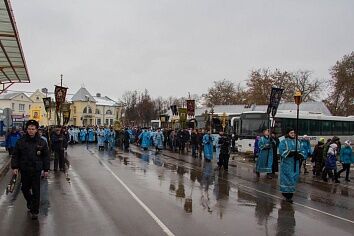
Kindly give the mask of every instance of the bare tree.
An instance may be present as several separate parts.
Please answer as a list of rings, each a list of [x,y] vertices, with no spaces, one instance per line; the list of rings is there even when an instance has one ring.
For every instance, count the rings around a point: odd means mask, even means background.
[[[293,77],[296,84],[296,86],[300,91],[302,94],[302,100],[305,102],[310,101],[314,101],[319,98],[318,97],[323,84],[323,82],[317,79],[313,79],[311,78],[312,72],[310,71],[304,70],[306,71],[297,71],[299,72],[293,74]],[[289,89],[291,92],[291,87]],[[294,94],[294,89],[292,94]]]
[[[330,69],[330,73],[332,77],[330,83],[331,91],[329,97],[325,101],[331,111],[335,115],[343,115],[345,116],[354,115],[354,51],[349,54],[350,55],[346,55],[339,61],[337,61],[335,65]]]
[[[235,87],[234,83],[228,80],[224,79],[225,80],[218,81],[214,81],[214,86],[208,89],[208,92],[205,96],[209,105],[211,104],[216,105],[229,105],[236,104],[240,101],[240,97],[242,97],[242,88],[241,86]]]

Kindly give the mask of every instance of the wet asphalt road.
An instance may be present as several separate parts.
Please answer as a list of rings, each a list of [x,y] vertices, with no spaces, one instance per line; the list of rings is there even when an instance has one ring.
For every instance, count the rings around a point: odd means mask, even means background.
[[[167,235],[316,235],[354,235],[354,190],[350,185],[326,184],[304,178],[298,186],[293,205],[284,202],[278,190],[277,179],[256,178],[252,166],[246,163],[238,163],[236,167],[230,168],[229,173],[214,171],[215,164],[167,153],[156,155],[151,151],[138,154],[128,153],[98,152],[95,146],[76,145],[68,148],[68,157],[72,165],[69,171],[70,184],[63,173],[51,173],[50,178],[41,182],[41,208],[38,222],[31,220],[27,212],[25,201],[19,189],[13,194],[6,195],[5,190],[10,173],[0,182],[0,235]]]

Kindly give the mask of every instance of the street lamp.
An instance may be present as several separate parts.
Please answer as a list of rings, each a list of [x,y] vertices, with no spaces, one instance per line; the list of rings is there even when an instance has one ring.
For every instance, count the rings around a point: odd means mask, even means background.
[[[297,159],[298,151],[298,129],[299,113],[299,107],[302,101],[302,95],[301,93],[297,88],[296,91],[294,95],[294,99],[296,106],[297,104],[297,109],[296,126],[296,134],[295,139],[296,137],[295,152],[296,157]],[[296,164],[294,166],[294,171],[296,171]],[[296,163],[296,161],[294,162]]]
[[[210,131],[212,134],[212,118],[214,113],[214,109],[212,104],[211,106],[210,113],[209,112],[210,116]]]

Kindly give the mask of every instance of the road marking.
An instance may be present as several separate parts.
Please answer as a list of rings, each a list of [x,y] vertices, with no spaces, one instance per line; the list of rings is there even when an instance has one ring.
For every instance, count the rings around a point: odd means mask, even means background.
[[[348,222],[354,224],[354,221],[349,219],[344,218],[330,213],[319,210],[315,208],[310,207],[300,203],[294,202],[292,203],[295,205],[297,205],[319,213],[326,214],[324,215],[330,216],[334,218]],[[240,186],[244,188],[252,190],[263,194],[281,200],[283,200],[283,198],[276,195],[271,194],[245,185],[238,183],[234,183],[229,180],[225,180],[234,185]],[[185,164],[189,164],[192,165],[192,163],[182,163],[185,168],[196,170],[197,171],[201,171],[192,167],[186,166],[185,165]],[[166,156],[174,159],[178,161],[181,161],[176,158],[175,158],[165,155]],[[238,178],[236,175],[235,176]],[[247,163],[246,165],[248,165]]]
[[[300,203],[294,202],[292,203],[295,205],[301,206],[303,207],[320,213],[336,218],[350,223],[354,224],[354,221],[338,216],[330,213],[319,210],[315,208],[310,207]],[[242,187],[248,189],[261,193],[265,195],[270,196],[277,199],[282,200],[283,200],[283,198],[276,195],[271,194],[260,190],[258,190],[254,188],[243,185],[243,184],[229,182],[231,183]],[[229,181],[228,179],[227,181]]]
[[[174,235],[162,221],[143,203],[129,187],[114,173],[106,163],[102,161],[102,163],[101,163],[113,176],[128,192],[139,204],[153,219],[162,229],[168,236],[174,236]],[[101,161],[99,157],[94,154],[94,156],[97,160]]]

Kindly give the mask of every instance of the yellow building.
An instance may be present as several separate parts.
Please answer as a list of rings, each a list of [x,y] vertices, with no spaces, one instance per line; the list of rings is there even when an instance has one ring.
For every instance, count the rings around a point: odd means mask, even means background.
[[[95,97],[89,93],[86,88],[82,87],[73,95],[67,94],[66,99],[72,105],[70,106],[71,112],[70,119],[68,125],[82,126],[97,125],[108,125],[106,126],[114,125],[114,122],[121,119],[122,111],[122,106],[115,101],[106,96],[101,96],[98,92]],[[6,108],[10,108],[15,121],[17,122],[16,125],[21,126],[27,119],[36,119],[40,124],[45,126],[50,125],[56,125],[56,115],[54,103],[55,101],[53,93],[49,95],[52,99],[53,105],[52,109],[47,113],[42,100],[47,96],[38,89],[34,93],[12,92],[5,93],[0,95],[0,108],[4,109]]]

